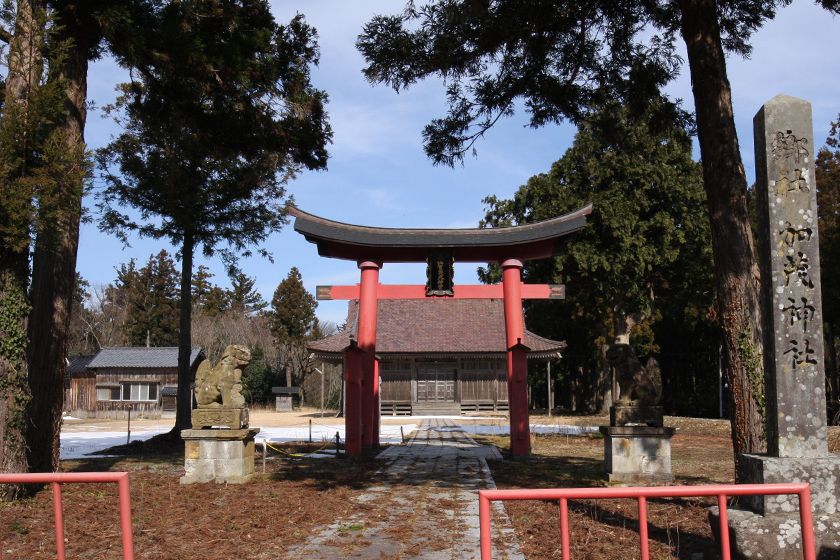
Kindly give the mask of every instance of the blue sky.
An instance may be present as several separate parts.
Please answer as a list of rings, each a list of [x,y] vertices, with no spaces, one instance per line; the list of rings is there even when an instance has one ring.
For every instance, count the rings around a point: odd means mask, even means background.
[[[318,31],[322,62],[313,72],[313,83],[330,95],[328,110],[334,134],[327,171],[305,173],[289,185],[288,191],[301,209],[343,222],[394,227],[475,227],[483,215],[482,197],[491,194],[507,198],[532,175],[543,172],[569,148],[575,130],[569,125],[551,126],[536,130],[528,128],[524,111],[496,125],[477,146],[478,154],[454,169],[434,166],[423,154],[420,131],[433,118],[442,116],[446,109],[441,82],[431,79],[398,94],[385,86],[371,86],[360,73],[365,63],[353,45],[364,23],[376,14],[399,12],[405,3],[401,0],[310,0],[306,2],[271,2],[277,21],[286,21],[300,11]],[[780,92],[803,98],[813,103],[816,144],[821,145],[840,109],[840,20],[809,2],[796,1],[753,37],[754,53],[749,60],[731,56],[728,65],[741,150],[749,180],[753,181],[752,117],[762,104]],[[268,239],[265,246],[274,256],[273,264],[260,256],[241,260],[242,269],[253,278],[266,301],[293,265],[298,267],[310,292],[318,284],[351,284],[359,281],[355,263],[318,257],[316,249],[289,227]],[[98,232],[95,222],[82,227],[78,263],[79,273],[92,284],[105,284],[114,280],[116,267],[132,258],[142,262],[162,248],[175,252],[166,242],[134,238],[126,248],[115,238]],[[114,100],[114,86],[127,76],[108,58],[92,64],[89,77],[89,98],[100,107]],[[90,112],[85,136],[90,148],[102,147],[118,130],[96,108]],[[382,283],[422,283],[425,279],[424,266],[385,264],[381,274]],[[341,322],[346,312],[346,302],[321,302],[317,311],[322,320]],[[684,99],[687,108],[693,107],[687,70],[669,86],[669,94]],[[209,266],[219,284],[228,285],[220,259],[197,256],[195,263]],[[456,283],[476,282],[474,263],[456,266]]]

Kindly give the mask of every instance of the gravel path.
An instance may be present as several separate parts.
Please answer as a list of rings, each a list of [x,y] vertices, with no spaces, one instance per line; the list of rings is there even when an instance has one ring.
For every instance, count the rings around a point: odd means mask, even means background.
[[[289,558],[319,560],[351,558],[449,560],[479,559],[479,533],[478,490],[495,487],[486,459],[501,459],[495,447],[479,445],[449,419],[429,419],[423,421],[407,445],[391,447],[376,457],[386,463],[377,473],[378,483],[357,499],[353,517],[340,520],[313,537],[303,546],[290,551]],[[494,503],[493,528],[495,545],[493,559],[523,560],[501,503]]]

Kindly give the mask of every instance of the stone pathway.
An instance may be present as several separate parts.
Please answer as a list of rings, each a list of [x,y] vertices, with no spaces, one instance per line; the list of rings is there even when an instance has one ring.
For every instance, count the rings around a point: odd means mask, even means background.
[[[407,445],[390,447],[377,457],[387,463],[376,474],[377,483],[358,498],[353,517],[340,520],[313,537],[304,545],[290,551],[287,557],[296,559],[327,560],[348,558],[387,559],[460,560],[479,558],[479,517],[478,490],[495,487],[486,459],[501,459],[496,447],[479,445],[450,420],[430,419],[423,421]],[[493,520],[494,559],[523,560],[502,504],[495,502]]]

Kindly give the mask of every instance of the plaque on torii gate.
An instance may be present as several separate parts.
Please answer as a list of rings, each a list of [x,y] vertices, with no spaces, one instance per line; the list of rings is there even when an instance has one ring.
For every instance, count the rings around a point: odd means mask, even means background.
[[[378,403],[378,370],[375,352],[378,299],[414,299],[435,298],[504,299],[504,307],[507,357],[507,373],[512,456],[526,456],[531,452],[528,417],[526,348],[522,343],[525,334],[522,299],[563,299],[563,285],[524,284],[521,279],[522,261],[549,258],[558,255],[561,238],[583,228],[592,209],[590,205],[568,214],[536,223],[502,228],[436,229],[370,227],[337,222],[307,213],[293,206],[289,206],[289,214],[295,217],[294,229],[316,245],[320,256],[356,261],[361,271],[360,284],[348,286],[317,286],[316,297],[322,300],[350,299],[359,301],[357,341],[345,350],[345,400],[346,450],[349,455],[359,455],[363,448],[378,447],[379,422]],[[502,270],[502,283],[494,285],[455,285],[453,277],[453,262],[498,262]],[[385,262],[427,262],[426,285],[381,285],[378,280],[379,270]]]

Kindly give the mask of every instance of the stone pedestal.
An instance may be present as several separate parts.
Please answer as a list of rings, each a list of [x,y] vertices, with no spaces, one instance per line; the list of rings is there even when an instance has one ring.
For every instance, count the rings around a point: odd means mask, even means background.
[[[741,458],[741,471],[737,479],[744,483],[775,483],[806,482],[810,483],[817,557],[821,560],[840,559],[840,456],[829,454],[818,457],[779,457],[744,454]],[[800,560],[802,556],[798,497],[794,495],[774,496],[745,496],[739,498],[737,509],[729,509],[728,514],[733,559],[771,557],[775,560]],[[716,507],[710,509],[710,522],[717,538],[718,511]],[[767,555],[767,550],[774,550],[772,557]]]
[[[192,428],[197,430],[215,427],[236,430],[248,427],[249,421],[249,412],[247,408],[201,408],[193,409],[191,415],[191,420]]]
[[[600,431],[604,436],[604,444],[605,466],[610,482],[631,483],[669,483],[673,481],[671,462],[671,453],[670,440],[675,428],[643,426],[601,426]]]
[[[254,474],[254,438],[260,428],[245,428],[243,429],[198,429],[182,430],[181,435],[185,442],[185,475],[180,480],[181,484],[203,483],[214,481],[218,483],[244,483]]]
[[[752,560],[761,559],[784,560],[801,560],[803,556],[801,544],[801,529],[797,506],[797,513],[759,515],[750,511],[731,508],[727,510],[731,559],[736,560]],[[813,519],[817,560],[840,560],[840,515],[827,515],[815,513]],[[709,521],[714,538],[720,543],[719,516],[718,506],[709,508]],[[798,499],[793,497],[794,503]]]

